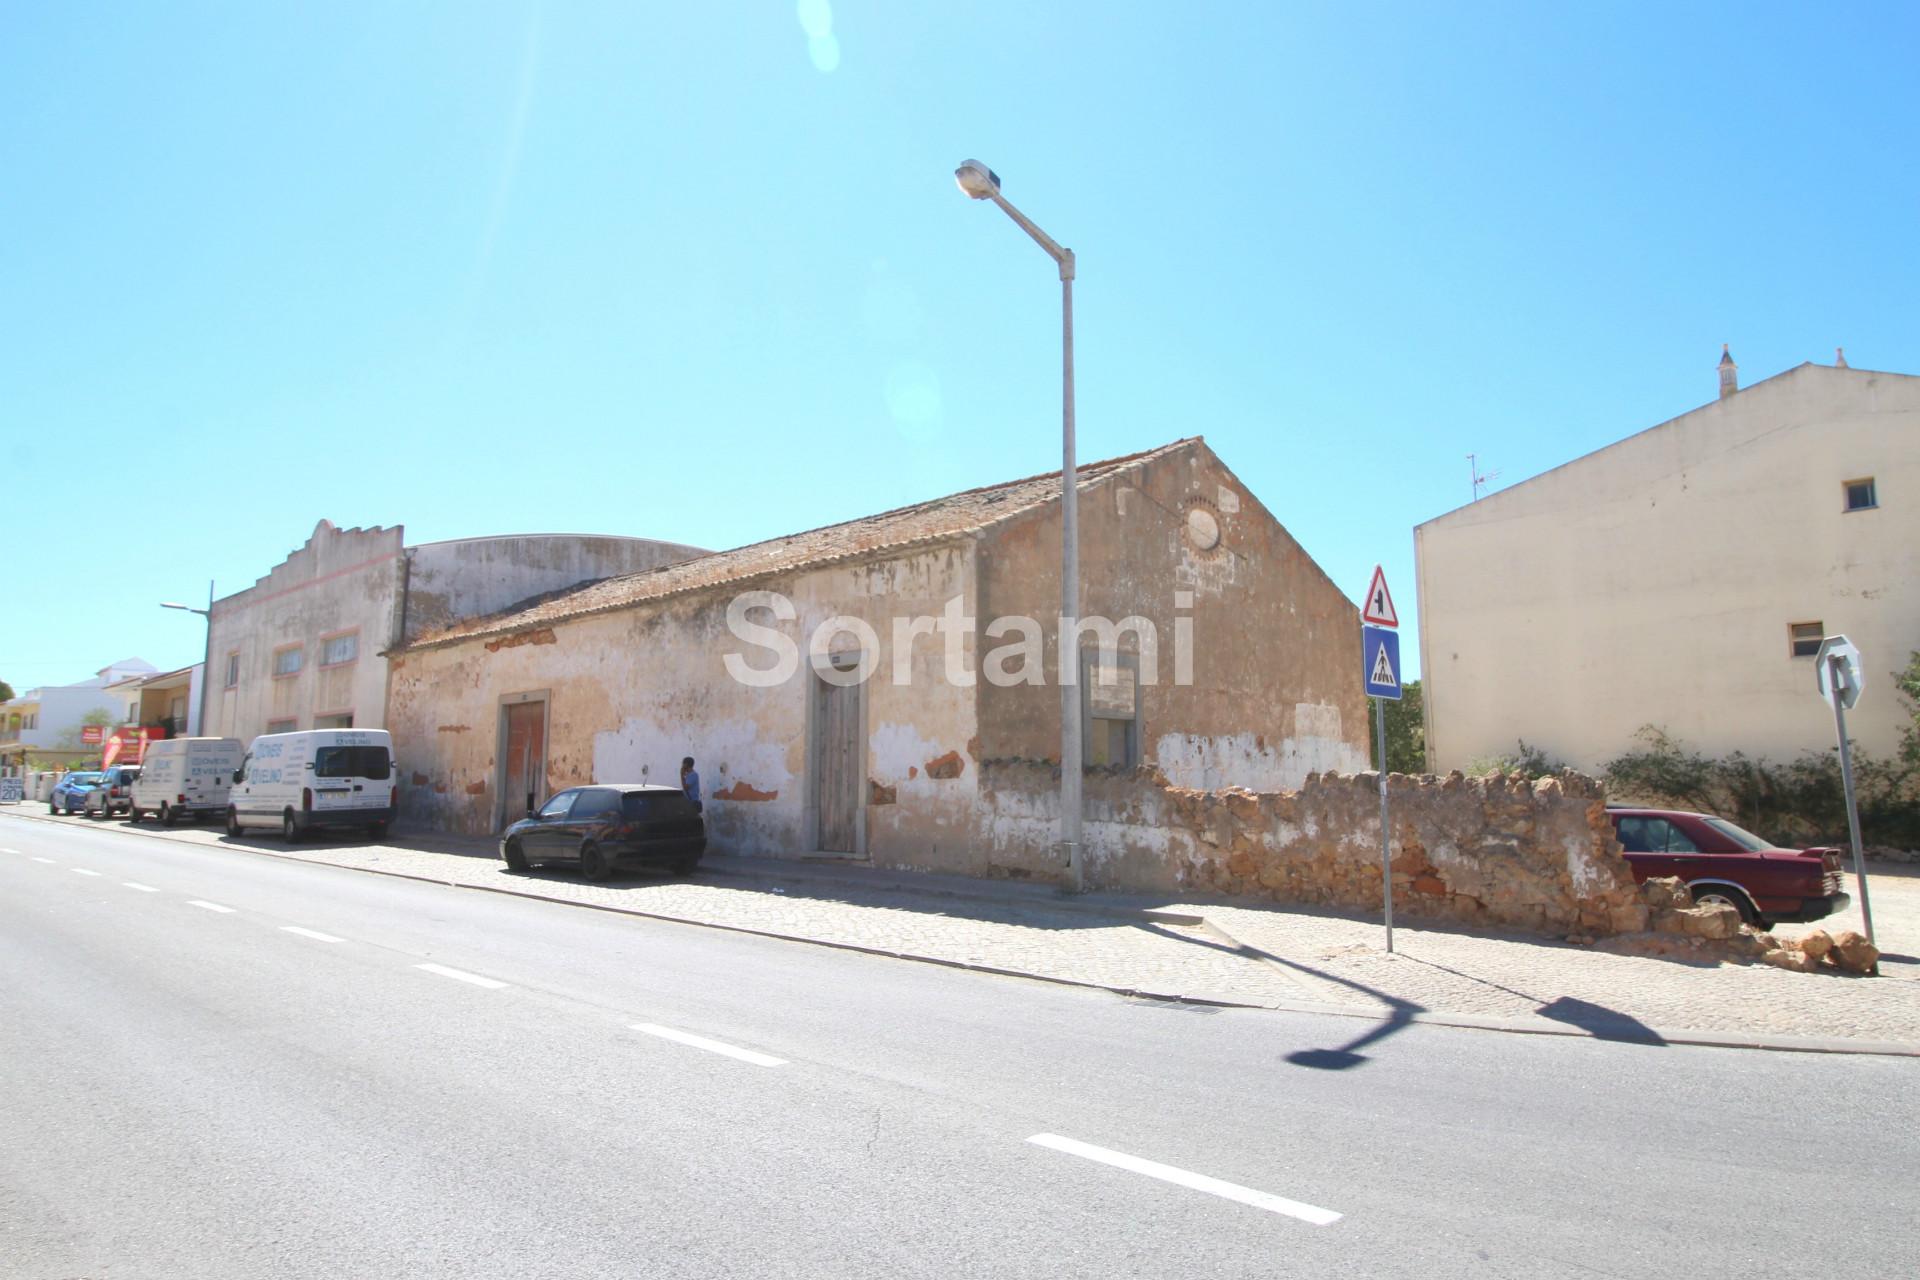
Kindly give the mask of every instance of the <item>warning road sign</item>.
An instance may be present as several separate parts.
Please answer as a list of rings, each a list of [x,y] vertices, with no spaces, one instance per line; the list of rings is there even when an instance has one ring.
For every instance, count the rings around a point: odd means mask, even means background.
[[[1376,566],[1367,594],[1363,611],[1363,622],[1389,628],[1397,628],[1397,615],[1384,576],[1383,567]]]
[[[1367,696],[1393,700],[1402,698],[1397,631],[1370,625],[1363,627],[1363,673]]]

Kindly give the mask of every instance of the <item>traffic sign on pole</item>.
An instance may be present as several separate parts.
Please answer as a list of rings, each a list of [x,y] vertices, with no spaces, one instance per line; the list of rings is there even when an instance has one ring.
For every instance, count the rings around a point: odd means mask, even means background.
[[[1377,770],[1381,815],[1381,863],[1386,952],[1394,952],[1391,855],[1390,851],[1391,831],[1385,727],[1385,702],[1403,697],[1398,637],[1391,621],[1381,625],[1372,621],[1377,617],[1396,619],[1381,569],[1376,567],[1362,629],[1362,674],[1366,694],[1375,699],[1374,712],[1377,746]]]
[[[1870,944],[1875,942],[1867,877],[1864,865],[1853,771],[1845,713],[1856,705],[1862,686],[1859,652],[1844,635],[1824,638],[1816,657],[1817,689],[1821,696],[1833,709],[1853,862],[1866,936]]]
[[[1863,685],[1859,650],[1843,635],[1824,638],[1815,658],[1816,686],[1820,696],[1831,704],[1838,696],[1844,710],[1851,710],[1856,705]]]
[[[1362,617],[1364,623],[1390,628],[1397,628],[1397,614],[1385,580],[1383,567],[1376,565],[1363,608]]]
[[[1398,701],[1402,696],[1402,683],[1400,672],[1399,638],[1397,632],[1380,627],[1368,625],[1363,627],[1363,677],[1367,696]]]

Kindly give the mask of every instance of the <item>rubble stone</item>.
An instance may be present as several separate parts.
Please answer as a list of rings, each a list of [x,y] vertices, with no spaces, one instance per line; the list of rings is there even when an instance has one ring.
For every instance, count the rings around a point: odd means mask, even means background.
[[[1763,962],[1787,970],[1804,973],[1817,971],[1820,967],[1818,959],[1802,951],[1786,948],[1776,948],[1765,952],[1762,957]]]
[[[1877,964],[1879,953],[1876,947],[1857,931],[1847,929],[1833,938],[1833,947],[1827,958],[1843,970],[1859,974],[1871,973]]]
[[[1740,933],[1741,918],[1738,910],[1729,904],[1710,904],[1691,908],[1678,913],[1685,921],[1684,931],[1690,935],[1717,940],[1733,938]]]

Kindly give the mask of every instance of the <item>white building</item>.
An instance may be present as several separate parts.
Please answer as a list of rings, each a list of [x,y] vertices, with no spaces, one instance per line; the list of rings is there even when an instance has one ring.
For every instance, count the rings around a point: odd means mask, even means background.
[[[81,729],[90,713],[105,713],[104,725],[120,724],[127,709],[126,698],[109,695],[108,686],[156,674],[156,667],[138,658],[128,658],[99,669],[92,679],[66,685],[46,686],[29,690],[0,705],[0,760],[10,766],[18,765],[22,756],[56,759],[77,759],[99,752],[99,746],[87,746],[78,741]]]
[[[1428,766],[1441,771],[1512,752],[1520,739],[1586,771],[1632,748],[1641,726],[1658,726],[1693,750],[1785,760],[1834,746],[1833,714],[1816,696],[1812,656],[1823,635],[1845,634],[1863,651],[1867,689],[1848,721],[1851,738],[1877,757],[1891,755],[1909,718],[1890,679],[1920,646],[1920,377],[1806,363],[1742,390],[1730,355],[1722,357],[1720,399],[1421,525],[1415,530]]]

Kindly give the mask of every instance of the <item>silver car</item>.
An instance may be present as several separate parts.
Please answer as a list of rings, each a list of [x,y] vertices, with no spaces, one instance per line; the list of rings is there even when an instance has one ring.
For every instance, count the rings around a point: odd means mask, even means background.
[[[82,809],[89,817],[102,818],[118,813],[130,813],[132,808],[132,787],[141,770],[137,765],[116,765],[104,770],[97,781],[82,796]]]

